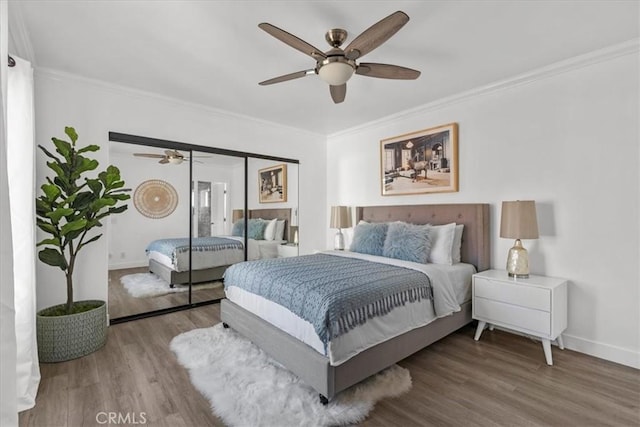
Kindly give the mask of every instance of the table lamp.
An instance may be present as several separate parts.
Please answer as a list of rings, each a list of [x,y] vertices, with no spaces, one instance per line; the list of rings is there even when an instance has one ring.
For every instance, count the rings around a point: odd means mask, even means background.
[[[333,206],[331,209],[331,216],[330,227],[339,229],[334,240],[334,249],[339,250],[344,250],[344,237],[341,230],[343,228],[348,228],[352,226],[351,217],[349,207],[345,206]]]
[[[529,262],[527,250],[523,247],[520,239],[535,239],[539,238],[538,231],[535,203],[534,201],[521,201],[502,201],[500,235],[501,238],[512,238],[516,239],[513,247],[509,250],[506,267],[509,276],[516,278],[529,278]]]

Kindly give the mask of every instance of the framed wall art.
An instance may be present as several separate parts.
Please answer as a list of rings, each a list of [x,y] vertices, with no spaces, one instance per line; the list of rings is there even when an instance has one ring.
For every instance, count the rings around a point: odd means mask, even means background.
[[[287,202],[287,165],[285,164],[278,165],[258,170],[259,202],[262,203],[268,203]]]
[[[452,192],[458,192],[458,127],[456,122],[436,127],[397,136],[382,140],[380,144],[381,154],[381,179],[382,195],[387,196]]]

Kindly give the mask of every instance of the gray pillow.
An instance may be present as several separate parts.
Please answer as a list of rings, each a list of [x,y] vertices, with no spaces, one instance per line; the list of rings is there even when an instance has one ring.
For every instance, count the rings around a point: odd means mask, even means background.
[[[388,225],[387,223],[372,223],[360,222],[356,227],[354,231],[354,237],[350,249],[352,252],[356,252],[366,254],[382,256]]]
[[[398,259],[425,264],[427,262],[431,246],[431,242],[429,236],[429,225],[418,225],[401,222],[394,222],[389,224],[383,250],[383,256]]]

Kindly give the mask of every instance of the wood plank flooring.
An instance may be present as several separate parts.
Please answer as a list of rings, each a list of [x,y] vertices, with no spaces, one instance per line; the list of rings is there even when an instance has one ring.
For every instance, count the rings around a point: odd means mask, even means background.
[[[395,426],[640,426],[640,371],[571,351],[553,348],[554,367],[545,365],[542,348],[539,342],[497,330],[484,332],[480,342],[473,341],[474,326],[470,325],[400,362],[412,373],[413,388],[402,397],[379,402],[363,425],[368,427]],[[174,336],[194,328],[211,326],[219,322],[219,305],[213,305],[152,318],[111,326],[106,346],[93,354],[77,360],[55,364],[41,364],[42,379],[35,408],[20,414],[20,426],[105,426],[105,415],[96,416],[100,413],[116,412],[131,417],[118,425],[178,426],[216,426],[224,424],[212,414],[209,404],[191,384],[187,373],[177,362],[168,344]]]
[[[148,268],[143,267],[141,268],[135,268],[112,270],[109,271],[109,283],[108,290],[109,302],[109,313],[110,319],[184,305],[188,304],[188,292],[181,292],[158,296],[139,298],[132,297],[120,282],[120,278],[125,275],[148,272]],[[198,285],[194,285],[192,289],[192,303],[196,303],[200,302],[224,297],[224,289],[221,284],[220,287],[212,289],[202,289]]]

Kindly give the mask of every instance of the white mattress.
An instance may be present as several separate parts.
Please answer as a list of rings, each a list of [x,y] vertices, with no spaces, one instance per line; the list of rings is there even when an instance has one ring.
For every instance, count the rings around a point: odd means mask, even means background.
[[[244,261],[244,249],[227,249],[218,251],[192,251],[192,261],[193,269],[197,270],[229,265]],[[278,246],[287,242],[282,240],[259,240],[249,239],[248,248],[248,259],[252,260],[272,258],[277,258],[277,250]],[[176,266],[171,258],[157,251],[148,251],[148,258],[153,259],[163,265],[176,271],[188,271],[189,261],[189,251],[185,252],[178,255],[178,262]],[[215,236],[239,241],[244,242],[244,238],[236,236]]]
[[[328,343],[326,351],[312,324],[301,318],[284,307],[266,299],[235,286],[227,286],[226,295],[229,300],[260,317],[310,346],[320,353],[327,356],[330,360],[331,365],[337,366],[363,351],[375,345],[416,328],[426,325],[437,318],[432,300],[410,303],[392,310],[389,314],[371,319],[364,324],[334,339]],[[461,263],[452,265],[442,265],[430,264],[431,268],[436,269],[449,278],[458,304],[468,301],[471,296],[471,276],[476,272],[474,265]],[[443,277],[439,274],[430,276],[432,283],[438,277]]]

